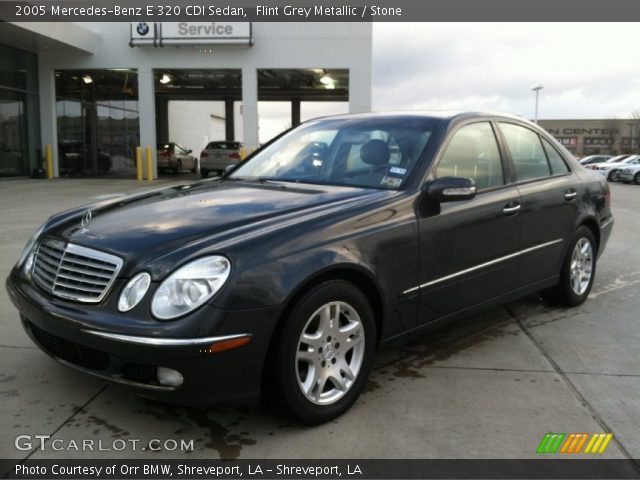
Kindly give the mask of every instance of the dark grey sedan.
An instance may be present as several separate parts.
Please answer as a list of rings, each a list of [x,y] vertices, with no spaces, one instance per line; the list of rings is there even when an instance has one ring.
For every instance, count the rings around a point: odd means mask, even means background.
[[[180,185],[70,210],[51,217],[32,237],[6,283],[25,329],[42,349],[61,362],[89,374],[130,386],[142,394],[171,402],[207,406],[213,403],[253,401],[261,395],[275,399],[300,420],[311,423],[326,421],[344,413],[361,394],[377,349],[424,333],[441,322],[542,290],[547,298],[571,307],[585,302],[594,280],[597,260],[613,230],[609,190],[605,177],[584,168],[544,130],[517,117],[489,114],[388,113],[339,116],[309,121],[270,142],[221,178]]]

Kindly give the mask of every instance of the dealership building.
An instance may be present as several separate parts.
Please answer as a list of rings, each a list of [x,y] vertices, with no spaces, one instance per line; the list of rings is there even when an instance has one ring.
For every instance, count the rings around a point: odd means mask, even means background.
[[[322,112],[363,112],[371,110],[372,27],[370,23],[134,23],[34,23],[0,23],[0,176],[29,174],[41,165],[48,149],[52,153],[54,176],[76,173],[84,175],[111,173],[128,175],[135,171],[135,148],[151,146],[154,165],[157,144],[186,138],[196,155],[206,142],[215,140],[242,141],[250,150],[266,140],[258,107],[271,103],[284,109],[289,120],[280,129],[295,125]]]
[[[576,156],[582,156],[594,154],[609,154],[614,155],[626,153],[639,153],[640,120],[622,119],[587,119],[559,120],[539,120],[538,124],[550,133],[563,145]]]

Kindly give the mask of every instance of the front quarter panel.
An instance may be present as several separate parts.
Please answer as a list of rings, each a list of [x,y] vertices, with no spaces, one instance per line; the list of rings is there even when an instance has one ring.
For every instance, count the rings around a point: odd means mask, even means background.
[[[417,261],[418,249],[416,223],[413,207],[414,197],[399,192],[393,199],[330,215],[317,219],[304,221],[279,231],[234,245],[226,253],[231,260],[233,271],[228,283],[213,300],[212,304],[220,308],[236,310],[287,304],[303,289],[313,284],[316,279],[334,275],[339,277],[345,271],[356,272],[367,277],[378,291],[365,293],[380,296],[383,312],[379,312],[384,319],[393,318],[397,321],[386,323],[382,337],[409,328],[415,324],[416,305],[415,298],[405,298],[399,302],[401,292],[417,284]],[[364,291],[369,285],[359,285]]]

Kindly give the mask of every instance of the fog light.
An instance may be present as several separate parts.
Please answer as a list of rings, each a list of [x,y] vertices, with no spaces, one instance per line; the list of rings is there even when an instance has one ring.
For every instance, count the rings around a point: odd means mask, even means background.
[[[183,382],[183,377],[181,373],[175,370],[169,368],[163,367],[157,367],[157,377],[158,381],[161,385],[168,386],[176,387],[180,386]]]

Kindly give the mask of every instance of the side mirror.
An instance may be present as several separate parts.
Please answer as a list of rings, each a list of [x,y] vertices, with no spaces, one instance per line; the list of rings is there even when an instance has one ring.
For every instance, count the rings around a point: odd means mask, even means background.
[[[190,149],[186,152],[189,154],[193,152],[193,151],[194,150]]]
[[[475,182],[472,178],[464,177],[455,177],[450,176],[446,177],[441,177],[423,185],[423,189],[430,198],[440,203],[454,201],[468,200],[474,198],[477,190]]]

